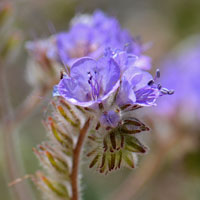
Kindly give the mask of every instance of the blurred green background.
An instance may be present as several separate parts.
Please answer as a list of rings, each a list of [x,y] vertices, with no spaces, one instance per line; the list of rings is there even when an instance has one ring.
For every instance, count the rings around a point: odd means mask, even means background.
[[[20,46],[14,56],[9,57],[8,61],[6,62],[8,74],[7,80],[9,84],[10,95],[13,106],[17,107],[29,93],[32,88],[26,83],[25,76],[25,70],[28,55],[24,48],[24,41],[31,40],[47,37],[54,33],[51,27],[55,27],[56,32],[67,30],[70,19],[77,13],[91,13],[96,9],[101,9],[110,15],[117,17],[124,28],[129,29],[134,36],[140,36],[143,42],[153,42],[153,47],[146,52],[153,58],[153,65],[157,67],[166,54],[181,41],[193,34],[200,34],[200,0],[170,0],[166,1],[158,0],[75,0],[45,0],[41,1],[35,0],[12,0],[13,12],[11,18],[12,24],[11,29],[19,31],[21,40]],[[162,164],[158,168],[150,179],[133,198],[135,200],[200,200],[200,150],[196,149],[191,151],[187,142],[167,155]],[[32,148],[43,141],[46,137],[45,130],[41,122],[44,117],[44,113],[51,95],[50,93],[48,97],[41,97],[42,101],[41,105],[21,125],[15,134],[15,147],[21,166],[21,174],[32,174],[40,168],[38,161],[32,151]],[[149,154],[139,157],[138,169],[132,170],[124,169],[107,176],[99,175],[95,172],[87,168],[86,160],[84,161],[83,172],[83,199],[88,200],[104,200],[116,190],[118,190],[119,185],[131,174],[136,174],[142,164],[144,159],[152,154],[156,138],[152,124],[152,134],[144,134],[144,139],[150,148]],[[5,177],[5,171],[2,146],[3,144],[2,134],[0,134],[0,200],[10,200],[11,198]],[[26,181],[34,191],[34,196],[29,199],[42,199],[34,185],[30,181]],[[0,43],[3,43],[4,38],[2,36]],[[148,111],[145,115],[148,115]]]

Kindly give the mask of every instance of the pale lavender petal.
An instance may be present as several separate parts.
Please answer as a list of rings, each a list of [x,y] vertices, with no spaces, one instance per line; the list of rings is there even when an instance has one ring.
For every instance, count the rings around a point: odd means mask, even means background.
[[[136,91],[135,90],[136,100],[136,104],[142,106],[151,106],[156,105],[155,102],[158,98],[160,94],[159,91],[149,87],[145,88],[143,88]]]
[[[100,72],[100,78],[102,89],[103,87],[104,94],[107,94],[113,87],[119,80],[120,76],[120,69],[117,63],[111,58],[104,57],[98,61],[98,65]]]
[[[121,86],[120,84],[120,89],[118,93],[117,99],[116,101],[119,106],[120,106],[128,104],[134,104],[136,102],[136,98],[133,88],[132,84],[131,84],[124,78],[122,81]]]

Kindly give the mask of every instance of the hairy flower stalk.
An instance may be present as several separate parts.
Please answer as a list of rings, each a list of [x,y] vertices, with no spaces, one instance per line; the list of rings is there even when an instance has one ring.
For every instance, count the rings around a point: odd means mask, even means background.
[[[52,102],[53,111],[52,114],[53,117],[48,117],[44,124],[48,131],[49,135],[49,141],[39,145],[37,149],[34,149],[35,154],[37,155],[42,165],[46,171],[45,176],[42,172],[37,172],[35,178],[34,176],[34,181],[39,187],[43,192],[44,195],[50,199],[70,199],[74,200],[78,199],[79,190],[78,189],[78,180],[79,164],[81,152],[84,140],[89,128],[91,119],[89,116],[85,115],[85,111],[75,106],[68,104],[63,98],[59,98]]]
[[[159,69],[154,79],[146,70],[150,68],[150,59],[142,54],[142,47],[131,37],[127,31],[121,29],[118,22],[113,18],[106,17],[102,12],[96,11],[93,16],[82,16],[74,19],[69,32],[55,35],[53,44],[48,43],[52,48],[45,48],[45,56],[50,61],[64,66],[63,71],[57,85],[55,85],[53,92],[54,99],[52,103],[53,111],[44,124],[47,128],[49,136],[49,141],[44,143],[34,150],[46,171],[45,176],[41,172],[37,172],[34,180],[48,198],[61,200],[65,199],[78,200],[80,195],[78,175],[82,153],[84,152],[84,156],[89,162],[89,168],[95,168],[98,172],[106,174],[111,171],[119,169],[123,166],[135,168],[137,159],[137,154],[143,154],[147,151],[147,147],[138,139],[137,135],[145,131],[149,131],[148,127],[135,117],[135,110],[143,107],[147,107],[156,105],[156,101],[160,96],[173,94],[173,91],[162,87],[157,81],[160,76]]]
[[[172,94],[173,92],[164,88],[160,84],[156,84],[156,80],[160,75],[158,70],[155,80],[149,73],[134,66],[136,58],[123,51],[113,51],[107,49],[105,55],[101,58],[97,60],[87,57],[80,58],[71,67],[69,75],[64,75],[57,86],[55,86],[53,94],[56,97],[52,104],[54,108],[52,113],[45,124],[51,134],[50,141],[39,146],[35,152],[47,172],[47,176],[40,173],[36,174],[35,181],[49,198],[60,199],[70,199],[75,200],[79,199],[78,176],[80,156],[82,152],[85,136],[88,135],[85,147],[86,155],[90,161],[89,168],[95,167],[101,173],[107,173],[125,166],[133,168],[136,166],[136,155],[145,153],[148,149],[137,139],[137,134],[150,129],[147,126],[134,117],[134,111],[142,107],[149,106],[153,106],[158,97],[168,94]]]

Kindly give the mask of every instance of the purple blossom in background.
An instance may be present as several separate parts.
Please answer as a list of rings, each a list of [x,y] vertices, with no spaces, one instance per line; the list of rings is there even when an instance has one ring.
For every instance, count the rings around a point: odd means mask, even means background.
[[[121,29],[119,22],[114,18],[106,16],[103,12],[99,11],[95,11],[93,15],[82,15],[75,17],[72,21],[71,29],[67,32],[63,32],[59,34],[55,35],[57,41],[58,57],[59,61],[67,65],[71,66],[76,59],[81,57],[88,56],[96,59],[100,57],[104,54],[104,50],[109,47],[113,49],[123,49],[127,52],[138,56],[138,59],[135,65],[143,69],[151,69],[151,60],[148,56],[142,55],[143,51],[142,47],[139,42],[132,38],[128,31]]]
[[[199,80],[200,74],[200,38],[192,38],[182,44],[175,49],[175,51],[171,53],[162,65],[164,69],[163,72],[166,76],[161,79],[162,83],[166,86],[175,89],[176,93],[172,97],[168,97],[160,99],[158,108],[157,112],[163,115],[171,115],[175,114],[178,110],[194,117],[196,112],[200,120],[200,109],[199,105],[200,93],[200,78]]]

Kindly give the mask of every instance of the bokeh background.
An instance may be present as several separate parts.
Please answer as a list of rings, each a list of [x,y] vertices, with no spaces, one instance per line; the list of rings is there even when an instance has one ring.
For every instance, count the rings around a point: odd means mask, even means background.
[[[152,72],[155,73],[155,69],[160,66],[162,71],[161,63],[172,50],[181,42],[194,35],[200,34],[200,0],[170,0],[166,1],[158,0],[70,0],[45,0],[41,1],[37,0],[11,0],[12,10],[7,25],[8,34],[17,33],[18,45],[6,59],[7,78],[10,99],[14,109],[18,107],[29,94],[32,88],[26,81],[26,67],[28,55],[24,47],[25,41],[45,38],[56,32],[68,29],[70,19],[77,13],[92,13],[95,9],[100,9],[113,16],[117,17],[124,28],[129,29],[134,36],[139,36],[144,43],[152,42],[152,46],[146,53],[152,57],[153,61],[153,67]],[[200,149],[199,142],[200,126],[198,123],[186,125],[176,117],[169,119],[157,117],[152,109],[148,109],[140,114],[142,119],[151,127],[152,131],[143,135],[143,139],[150,148],[148,155],[139,157],[138,167],[134,170],[124,169],[107,176],[99,175],[94,171],[88,169],[86,161],[84,161],[83,172],[83,199],[88,200],[103,200],[113,196],[120,191],[120,187],[125,179],[136,180],[131,187],[127,187],[127,192],[136,188],[137,190],[131,199],[138,200],[200,200]],[[51,95],[50,93],[46,96],[41,96],[41,104],[23,122],[13,134],[15,145],[15,153],[20,163],[21,175],[32,174],[40,168],[38,161],[32,151],[33,147],[45,140],[46,136],[45,130],[41,122],[44,118]],[[3,145],[4,141],[1,131],[0,136],[0,200],[12,200],[7,183],[5,172],[5,166]],[[25,180],[25,184],[29,184],[33,192],[29,199],[42,199],[40,193],[30,181]],[[0,46],[5,42],[5,32],[0,24],[0,30],[2,33],[0,39]],[[1,112],[1,119],[5,113]],[[1,94],[0,98],[4,98]]]

